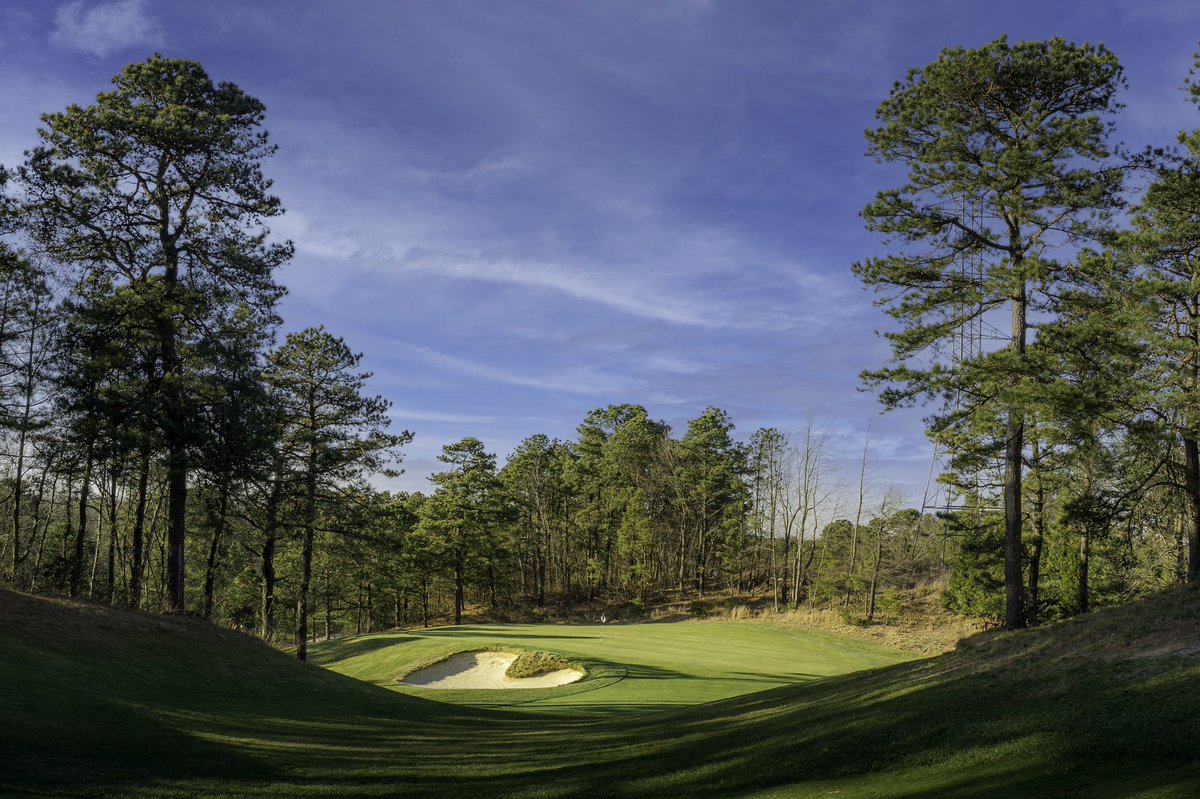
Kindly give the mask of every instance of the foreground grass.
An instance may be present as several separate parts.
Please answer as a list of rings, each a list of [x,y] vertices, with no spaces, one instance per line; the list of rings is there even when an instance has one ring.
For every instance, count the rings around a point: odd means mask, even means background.
[[[249,639],[194,622],[0,594],[0,792],[66,796],[595,796],[990,796],[1189,797],[1200,794],[1200,625],[1200,594],[1178,592],[1048,629],[988,638],[947,656],[761,690],[690,706],[609,716],[523,707],[498,709],[427,700],[296,662]],[[395,645],[343,642],[320,653],[332,663],[382,681],[394,677],[380,656]],[[609,630],[605,632],[604,659],[616,663]],[[433,645],[416,635],[399,648]],[[618,688],[624,681],[580,696],[596,697]],[[645,625],[627,630],[673,629],[672,625]],[[677,626],[721,631],[723,624]],[[761,670],[750,655],[741,671]],[[696,677],[722,683],[717,671]]]

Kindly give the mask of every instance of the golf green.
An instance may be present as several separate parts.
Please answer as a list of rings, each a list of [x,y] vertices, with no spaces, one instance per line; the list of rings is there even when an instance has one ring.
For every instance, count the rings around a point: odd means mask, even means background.
[[[638,714],[710,702],[823,677],[897,663],[912,657],[875,645],[775,625],[731,622],[687,622],[666,624],[598,625],[491,625],[446,627],[414,632],[370,635],[330,641],[313,646],[310,656],[313,662],[351,677],[424,698],[464,704],[503,706],[563,714]],[[583,665],[589,674],[582,682],[560,687],[525,691],[433,690],[403,685],[399,680],[404,674],[458,652],[483,649],[533,650],[551,652]]]

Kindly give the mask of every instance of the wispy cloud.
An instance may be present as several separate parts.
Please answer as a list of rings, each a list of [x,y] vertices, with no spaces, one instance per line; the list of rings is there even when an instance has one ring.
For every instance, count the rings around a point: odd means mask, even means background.
[[[483,380],[540,390],[602,397],[628,391],[631,387],[627,378],[582,367],[574,366],[546,372],[541,375],[531,375],[523,372],[501,368],[420,346],[411,346],[410,351],[430,364]]]
[[[118,0],[90,5],[82,0],[74,0],[60,7],[55,14],[55,25],[50,34],[50,42],[57,47],[102,57],[132,48],[161,47],[165,41],[161,26],[146,12],[144,0]]]
[[[439,423],[464,424],[484,424],[496,421],[496,417],[483,415],[450,413],[438,411],[391,407],[388,415],[395,421],[402,424],[414,421],[421,421]]]
[[[392,260],[396,266],[407,271],[422,272],[448,278],[506,283],[558,292],[574,298],[606,306],[634,316],[702,327],[722,327],[731,324],[726,310],[713,303],[671,296],[640,281],[632,282],[627,274],[616,274],[599,264],[583,269],[573,269],[554,264],[516,260],[480,254],[437,252],[415,248]]]
[[[402,231],[395,241],[380,240],[377,231],[347,227],[314,218],[302,211],[292,213],[276,225],[277,232],[296,241],[299,254],[369,266],[376,275],[417,275],[450,280],[510,285],[554,293],[641,319],[715,330],[784,330],[796,325],[795,302],[800,294],[807,296],[807,324],[812,326],[838,314],[842,284],[775,253],[763,252],[746,240],[709,233],[691,238],[677,233],[677,253],[641,252],[636,245],[601,258],[565,253],[555,260],[488,250],[402,244],[403,239],[420,238],[419,232]],[[776,283],[778,291],[764,294],[763,284]]]

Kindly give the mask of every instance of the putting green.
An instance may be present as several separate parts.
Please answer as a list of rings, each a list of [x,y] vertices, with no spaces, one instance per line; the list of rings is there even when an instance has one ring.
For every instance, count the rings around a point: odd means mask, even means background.
[[[814,679],[897,663],[913,656],[867,643],[772,625],[741,622],[687,622],[666,624],[598,625],[490,625],[445,627],[415,632],[369,635],[320,643],[309,654],[314,663],[351,677],[424,698],[472,705],[509,706],[560,714],[637,714],[705,703]],[[514,692],[470,690],[424,690],[399,683],[400,676],[461,651],[514,648],[553,652],[583,665],[589,674],[583,681],[564,687]]]

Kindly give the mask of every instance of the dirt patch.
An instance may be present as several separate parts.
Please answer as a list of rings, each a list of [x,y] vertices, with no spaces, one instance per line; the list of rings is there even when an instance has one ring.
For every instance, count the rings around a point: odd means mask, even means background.
[[[584,675],[580,669],[567,668],[541,673],[536,676],[516,678],[507,676],[508,669],[518,658],[517,653],[490,651],[475,651],[458,653],[429,667],[418,670],[404,677],[401,682],[406,685],[430,689],[523,689],[556,687],[579,681]]]

